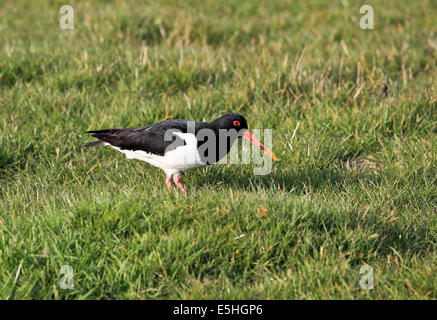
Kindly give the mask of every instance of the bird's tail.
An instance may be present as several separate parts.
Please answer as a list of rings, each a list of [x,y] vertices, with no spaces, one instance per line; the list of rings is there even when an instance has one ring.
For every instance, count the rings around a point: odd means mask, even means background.
[[[102,146],[109,145],[107,144],[112,144],[112,140],[117,137],[117,135],[131,129],[119,129],[116,128],[112,129],[96,130],[88,131],[84,132],[87,133],[91,133],[94,138],[100,139],[83,145],[83,147]]]

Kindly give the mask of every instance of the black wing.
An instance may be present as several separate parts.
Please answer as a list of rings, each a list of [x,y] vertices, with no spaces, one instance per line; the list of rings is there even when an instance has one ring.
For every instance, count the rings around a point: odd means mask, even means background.
[[[92,133],[92,136],[100,140],[83,145],[88,146],[104,145],[104,142],[109,143],[110,145],[118,147],[123,150],[141,150],[150,153],[162,156],[168,151],[172,150],[178,147],[186,144],[184,140],[173,133],[174,132],[187,132],[188,121],[184,120],[170,120],[150,125],[145,127],[137,128],[109,129],[104,130],[88,131],[85,133]],[[198,125],[196,122],[195,126],[197,130]]]

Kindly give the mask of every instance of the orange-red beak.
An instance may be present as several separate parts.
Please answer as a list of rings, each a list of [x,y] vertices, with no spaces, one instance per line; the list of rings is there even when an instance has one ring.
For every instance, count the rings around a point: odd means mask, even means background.
[[[247,130],[243,132],[243,137],[261,150],[275,160],[279,160],[273,152],[267,148]]]

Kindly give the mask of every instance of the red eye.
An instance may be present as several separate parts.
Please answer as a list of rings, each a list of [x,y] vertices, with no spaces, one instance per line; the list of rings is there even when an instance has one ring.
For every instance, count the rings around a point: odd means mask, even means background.
[[[240,122],[237,120],[236,119],[233,123],[234,125],[238,127],[239,125],[240,127]]]

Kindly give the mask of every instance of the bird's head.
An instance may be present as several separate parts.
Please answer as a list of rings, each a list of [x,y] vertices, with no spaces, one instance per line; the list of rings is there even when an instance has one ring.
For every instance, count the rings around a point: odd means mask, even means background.
[[[245,118],[241,115],[237,113],[228,113],[214,120],[214,122],[218,128],[230,130],[230,129],[234,129],[242,132],[248,128],[247,122]]]
[[[272,151],[266,147],[257,139],[256,139],[248,129],[248,125],[246,119],[241,115],[237,113],[228,113],[218,118],[212,122],[219,128],[228,130],[235,129],[238,133],[239,137],[243,137],[245,139],[249,141],[258,148],[275,160],[279,159],[274,155]]]

